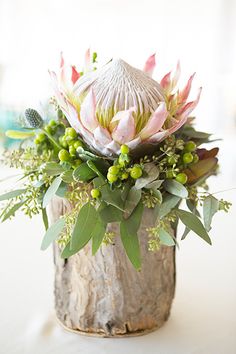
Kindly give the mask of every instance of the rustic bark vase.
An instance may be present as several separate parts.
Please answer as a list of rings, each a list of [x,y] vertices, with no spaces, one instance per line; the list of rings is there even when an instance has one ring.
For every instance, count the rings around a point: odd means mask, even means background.
[[[141,335],[152,331],[162,326],[168,318],[175,290],[175,248],[163,246],[159,252],[153,253],[147,250],[147,228],[152,226],[152,214],[147,208],[144,212],[139,233],[142,255],[142,270],[139,272],[134,269],[127,257],[119,236],[115,238],[115,245],[103,246],[99,249],[95,256],[92,256],[90,243],[78,253],[66,260],[61,259],[58,245],[54,244],[55,282],[55,305],[57,318],[65,328],[82,334],[106,337],[119,337]],[[71,208],[70,204],[62,198],[53,199],[50,208],[50,223],[54,222],[62,215]],[[115,223],[110,225],[109,230],[119,234],[119,227]]]

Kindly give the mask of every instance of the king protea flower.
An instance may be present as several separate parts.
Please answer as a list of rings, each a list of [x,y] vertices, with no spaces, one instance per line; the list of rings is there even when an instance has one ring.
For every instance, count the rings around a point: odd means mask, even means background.
[[[199,101],[201,88],[195,101],[187,102],[194,74],[191,76],[183,90],[175,90],[180,74],[180,67],[179,62],[174,73],[168,72],[159,83],[150,77],[155,66],[155,54],[147,60],[143,71],[135,68],[120,59],[112,60],[98,70],[91,70],[90,55],[87,51],[86,58],[87,69],[84,75],[80,76],[75,67],[72,67],[71,77],[67,79],[64,62],[62,57],[59,77],[54,72],[50,72],[54,85],[55,95],[59,105],[72,127],[76,130],[90,147],[103,155],[110,156],[119,154],[121,145],[126,143],[132,151],[144,144],[157,144],[185,124],[188,117]]]

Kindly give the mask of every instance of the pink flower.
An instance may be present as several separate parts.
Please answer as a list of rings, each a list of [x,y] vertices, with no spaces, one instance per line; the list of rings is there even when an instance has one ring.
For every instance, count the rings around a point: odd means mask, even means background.
[[[107,156],[118,155],[121,144],[127,144],[132,151],[143,144],[157,144],[182,126],[186,121],[188,116],[196,106],[200,97],[200,90],[196,100],[188,103],[186,102],[190,91],[193,78],[193,74],[183,90],[173,93],[178,81],[180,73],[180,66],[178,62],[175,72],[166,74],[159,83],[150,77],[155,67],[155,55],[151,56],[147,61],[144,68],[144,72],[132,67],[121,59],[111,61],[99,69],[94,71],[88,64],[90,60],[90,52],[86,51],[86,72],[82,77],[72,66],[72,74],[68,81],[65,72],[65,64],[62,58],[59,78],[54,72],[50,72],[53,83],[55,95],[59,105],[69,122],[76,130],[90,147],[100,153]]]

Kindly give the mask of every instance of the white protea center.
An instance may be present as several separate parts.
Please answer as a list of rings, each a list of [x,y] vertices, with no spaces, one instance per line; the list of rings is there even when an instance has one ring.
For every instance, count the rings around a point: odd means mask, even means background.
[[[99,122],[104,128],[108,128],[112,119],[117,112],[134,108],[133,116],[134,116],[136,128],[136,132],[139,132],[146,124],[150,116],[156,109],[161,101],[164,101],[164,96],[163,91],[159,83],[158,83],[142,71],[131,66],[121,59],[114,59],[100,69],[86,74],[79,79],[74,89],[74,95],[80,99],[80,104],[82,104],[84,98],[91,88],[93,89],[96,99],[96,116]]]

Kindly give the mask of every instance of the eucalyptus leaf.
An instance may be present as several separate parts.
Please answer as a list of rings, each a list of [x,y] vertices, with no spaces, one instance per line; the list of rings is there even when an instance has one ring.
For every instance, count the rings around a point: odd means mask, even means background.
[[[176,242],[175,241],[171,235],[163,228],[160,228],[159,232],[159,236],[160,242],[162,245],[170,246],[174,246]]]
[[[101,192],[101,196],[102,200],[106,202],[106,203],[114,206],[122,211],[124,211],[123,207],[124,203],[121,197],[121,191],[117,189],[115,190],[111,190],[110,185],[106,182],[105,178],[101,177],[96,177],[93,181],[94,187],[99,189]]]
[[[51,243],[57,239],[62,231],[65,225],[65,220],[64,218],[60,218],[51,226],[47,230],[42,242],[41,246],[41,250],[45,250],[49,247]]]
[[[46,232],[48,228],[48,226],[49,226],[47,213],[46,208],[43,208],[42,211],[42,216],[45,228]]]
[[[161,204],[163,199],[162,196],[162,192],[161,194],[160,190],[156,190],[152,192],[154,193],[154,195],[157,199],[159,204]]]
[[[186,204],[188,208],[191,212],[199,217],[200,217],[200,214],[198,210],[197,209],[197,208],[190,199],[186,199]]]
[[[165,180],[157,180],[155,181],[154,181],[150,183],[148,183],[145,187],[145,188],[155,190],[159,189],[162,184],[164,181]]]
[[[141,189],[158,178],[159,174],[159,170],[155,164],[153,163],[146,163],[144,166],[144,176],[137,179],[135,183],[136,190],[137,189]]]
[[[141,198],[141,195],[142,193],[140,189],[136,189],[136,188],[134,185],[130,190],[127,196],[124,209],[125,209],[125,216],[126,218],[132,213],[134,209],[137,205],[139,202]]]
[[[74,180],[73,175],[73,171],[71,170],[67,170],[69,171],[64,171],[60,176],[63,182],[67,183],[68,184],[72,183]]]
[[[100,220],[98,219],[94,229],[93,228],[92,235],[92,255],[95,255],[101,245],[102,242],[106,231],[106,224],[105,224]]]
[[[180,202],[181,198],[174,195],[168,194],[167,192],[164,197],[161,205],[159,208],[159,212],[158,216],[160,219],[166,216],[172,209],[176,207],[176,205]]]
[[[16,211],[18,210],[24,205],[25,201],[26,200],[22,201],[16,204],[11,208],[4,214],[3,215],[1,222],[3,222],[12,216],[14,216]]]
[[[207,232],[199,218],[195,215],[189,212],[179,209],[177,209],[176,212],[177,215],[185,226],[186,226],[195,233],[199,236],[209,244],[212,245],[211,240]]]
[[[62,181],[60,177],[61,176],[59,176],[55,178],[52,183],[47,190],[44,196],[42,206],[44,209],[50,203],[51,199],[55,196],[58,189]]]
[[[112,205],[105,205],[107,206],[103,207],[99,213],[100,217],[104,223],[120,222],[123,218],[123,212]]]
[[[135,209],[129,218],[124,220],[120,223],[120,231],[121,239],[127,255],[129,259],[133,265],[136,269],[140,269],[141,267],[141,255],[139,241],[137,232],[138,232],[142,217],[143,209],[143,204],[140,202],[136,207]]]
[[[82,207],[79,212],[74,228],[72,234],[71,242],[70,246],[71,250],[73,250],[77,252],[81,249],[88,243],[92,236],[93,229],[94,229],[99,216],[94,206],[89,202],[82,206]]]
[[[208,231],[211,229],[211,225],[212,219],[215,214],[219,209],[219,200],[214,197],[211,195],[210,195],[206,197],[203,202],[203,214],[204,224],[207,231]]]
[[[42,168],[42,171],[48,175],[49,176],[56,176],[63,172],[64,171],[63,167],[59,164],[55,162],[47,162],[49,163],[45,163]]]
[[[1,195],[0,197],[0,201],[2,201],[12,199],[19,196],[27,191],[25,190],[27,189],[19,189],[17,190],[11,191]]]
[[[182,236],[181,239],[182,240],[184,240],[191,230],[186,226]]]
[[[75,250],[71,250],[70,247],[70,243],[69,241],[63,250],[61,254],[61,258],[66,259],[77,253],[77,251]]]
[[[186,188],[180,183],[178,181],[171,179],[167,179],[163,184],[165,190],[171,194],[175,195],[182,198],[187,198],[188,194],[188,192]]]
[[[56,192],[56,194],[58,197],[65,198],[66,196],[67,190],[68,192],[68,187],[66,183],[62,181],[62,182]]]
[[[83,163],[77,167],[74,171],[73,173],[73,177],[76,181],[80,181],[85,182],[90,180],[96,176],[96,173],[92,170],[91,169],[87,164],[88,163]]]
[[[101,159],[101,157],[90,152],[85,150],[83,147],[78,147],[77,150],[76,150],[79,155],[79,156],[83,161],[94,160]]]

